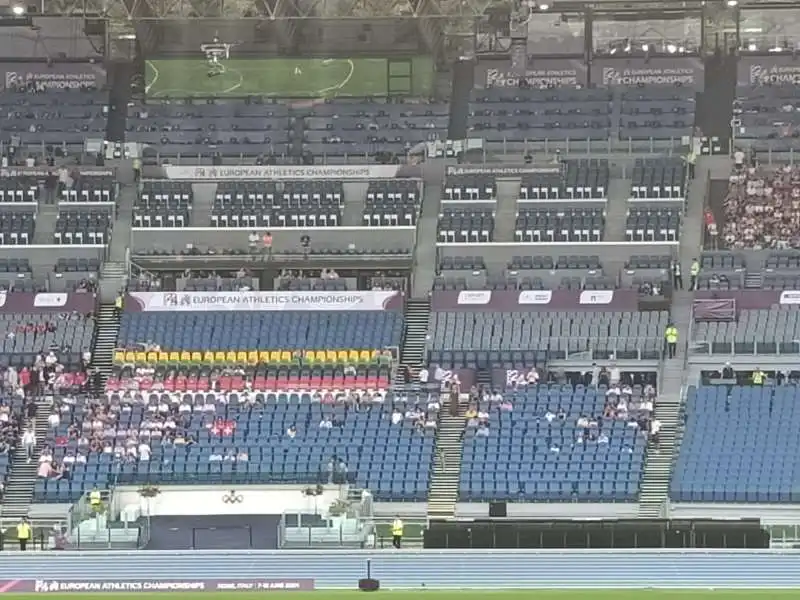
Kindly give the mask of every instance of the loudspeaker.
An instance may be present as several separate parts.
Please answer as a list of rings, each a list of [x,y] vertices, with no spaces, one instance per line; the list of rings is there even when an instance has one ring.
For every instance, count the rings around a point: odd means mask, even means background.
[[[378,591],[380,588],[380,584],[379,580],[370,578],[363,578],[359,580],[359,590],[364,591]]]
[[[489,505],[489,518],[503,518],[507,517],[507,506],[506,502],[491,502]]]

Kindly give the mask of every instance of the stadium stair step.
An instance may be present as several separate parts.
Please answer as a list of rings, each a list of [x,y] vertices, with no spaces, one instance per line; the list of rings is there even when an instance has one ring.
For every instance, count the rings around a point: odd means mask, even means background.
[[[114,295],[126,287],[128,275],[128,270],[124,262],[110,261],[106,261],[102,266],[100,274],[101,284],[107,288],[113,287],[115,291]]]
[[[26,421],[26,426],[34,428],[37,442],[33,460],[28,463],[24,450],[21,446],[15,451],[12,458],[10,475],[8,479],[0,508],[0,514],[3,518],[18,519],[28,515],[37,476],[38,458],[45,444],[48,434],[48,418],[52,410],[52,402],[44,398],[38,398],[36,402],[37,408],[36,416],[32,419]]]
[[[763,281],[763,275],[761,271],[756,272],[748,270],[745,275],[745,289],[762,289]]]
[[[117,343],[117,337],[120,329],[121,319],[114,304],[110,303],[101,305],[96,322],[96,330],[91,365],[100,375],[99,381],[97,383],[99,389],[93,390],[98,395],[104,392],[106,383],[112,372],[113,359]]]
[[[430,298],[412,298],[407,301],[405,312],[405,321],[403,341],[400,354],[400,367],[395,374],[395,385],[402,385],[406,382],[405,378],[408,373],[416,375],[423,366],[423,362],[425,358],[425,353],[431,309]]]
[[[436,463],[432,472],[428,496],[428,519],[447,519],[455,517],[456,504],[458,499],[463,447],[462,435],[464,428],[464,420],[465,406],[461,404],[458,417],[451,415],[449,408],[449,396],[443,393],[441,398],[442,408],[440,414],[436,439]]]
[[[639,516],[643,518],[668,518],[668,495],[677,447],[678,432],[680,427],[683,395],[684,368],[690,330],[692,294],[686,290],[674,293],[671,319],[680,333],[677,358],[663,360],[658,384],[659,392],[655,405],[655,417],[661,424],[658,445],[650,444],[648,450],[641,481],[639,501]]]

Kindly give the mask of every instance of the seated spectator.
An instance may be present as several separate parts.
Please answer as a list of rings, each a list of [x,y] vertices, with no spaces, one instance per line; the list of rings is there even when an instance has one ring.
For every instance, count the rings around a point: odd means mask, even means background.
[[[744,168],[730,176],[729,192],[724,204],[725,220],[723,231],[723,236],[728,248],[748,248],[761,249],[770,248],[783,249],[800,247],[800,167],[787,165],[778,169]]]

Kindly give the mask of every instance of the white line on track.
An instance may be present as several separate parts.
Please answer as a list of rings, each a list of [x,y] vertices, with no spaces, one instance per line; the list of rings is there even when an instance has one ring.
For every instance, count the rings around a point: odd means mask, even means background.
[[[148,86],[146,84],[145,91],[146,95],[151,90],[158,80],[160,75],[159,71],[155,65],[152,61],[146,61],[146,65],[153,71],[153,78]]]
[[[333,86],[319,90],[316,93],[317,95],[322,96],[330,92],[334,92],[340,90],[346,86],[350,81],[353,77],[355,68],[352,59],[345,59],[349,67],[349,71],[346,77],[339,83]],[[334,62],[330,62],[324,61],[323,64],[327,66],[334,64]]]

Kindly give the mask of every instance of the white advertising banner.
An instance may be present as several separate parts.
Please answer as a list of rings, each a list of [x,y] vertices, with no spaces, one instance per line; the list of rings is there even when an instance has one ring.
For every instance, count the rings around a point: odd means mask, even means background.
[[[163,166],[164,172],[167,178],[173,180],[217,181],[244,180],[291,180],[314,179],[350,180],[367,179],[388,179],[396,177],[399,167],[395,165],[344,165],[340,166],[218,166],[214,167],[198,166]]]
[[[126,310],[149,312],[252,311],[380,311],[402,307],[401,294],[395,291],[289,292],[251,291],[253,292],[133,292],[129,294]]]

